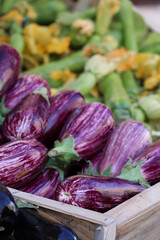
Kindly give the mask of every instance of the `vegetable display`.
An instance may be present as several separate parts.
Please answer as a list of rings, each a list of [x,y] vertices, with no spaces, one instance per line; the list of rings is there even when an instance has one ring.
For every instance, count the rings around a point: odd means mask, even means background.
[[[84,11],[72,11],[69,4],[56,0],[24,0],[0,0],[1,7],[0,12],[0,182],[7,187],[12,187],[21,191],[99,212],[105,212],[160,181],[160,92],[159,88],[160,80],[160,52],[158,47],[160,43],[160,34],[154,32],[148,28],[140,15],[133,10],[133,6],[130,0],[99,0],[98,4]],[[39,209],[24,208],[19,210],[11,195],[0,184],[0,213],[5,207],[9,213],[9,223],[5,222],[1,213],[0,219],[0,236],[11,234],[17,240],[22,239],[26,240],[33,239],[42,240],[57,239],[76,240],[77,236],[70,228],[52,217],[48,218],[46,214]],[[6,198],[6,202],[1,203],[1,199]],[[6,225],[6,231],[1,231]]]

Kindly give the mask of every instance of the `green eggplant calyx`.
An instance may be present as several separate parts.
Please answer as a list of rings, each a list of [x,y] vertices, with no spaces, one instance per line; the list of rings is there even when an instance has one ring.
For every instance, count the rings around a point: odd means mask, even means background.
[[[132,159],[130,157],[129,160],[122,169],[121,174],[117,177],[120,178],[125,179],[130,181],[137,182],[142,186],[149,189],[150,185],[147,181],[141,174],[141,167],[143,164],[147,159],[145,158],[141,160],[137,163],[132,163]]]
[[[74,147],[75,145],[73,136],[69,136],[69,137],[65,139],[61,142],[57,141],[55,143],[55,147],[48,152],[48,156],[51,157],[56,157],[56,159],[62,162],[69,164],[71,161],[72,160],[80,160],[80,158],[78,154],[74,149]]]
[[[96,167],[94,170],[92,161],[88,160],[87,161],[89,164],[88,168],[85,170],[83,174],[87,175],[96,176],[108,176],[106,177],[111,176],[111,172],[112,166],[108,167],[103,173],[104,174],[99,174]]]
[[[5,107],[5,96],[3,96],[0,102],[0,114],[4,117],[12,110],[10,109]]]
[[[39,206],[29,203],[24,200],[15,200],[18,207],[18,208],[22,208],[26,207],[31,208],[39,208]]]
[[[42,95],[47,101],[50,106],[50,104],[49,99],[47,93],[47,88],[43,87],[37,90],[33,91],[33,93],[38,93]]]

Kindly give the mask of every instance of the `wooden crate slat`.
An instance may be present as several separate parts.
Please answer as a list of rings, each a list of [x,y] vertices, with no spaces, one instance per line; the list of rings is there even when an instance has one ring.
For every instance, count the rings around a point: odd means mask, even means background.
[[[106,225],[105,218],[106,218],[104,214],[89,210],[83,208],[77,207],[67,204],[63,203],[53,200],[27,193],[10,188],[8,188],[15,198],[27,201],[33,204],[38,205],[47,209],[48,209],[70,215],[78,218],[83,219],[87,221],[92,222],[97,224]]]
[[[141,240],[160,240],[160,203],[159,205],[154,208],[155,209],[152,208],[136,217],[119,228],[117,228],[117,236],[119,233],[119,237],[118,240],[130,240],[134,239]]]

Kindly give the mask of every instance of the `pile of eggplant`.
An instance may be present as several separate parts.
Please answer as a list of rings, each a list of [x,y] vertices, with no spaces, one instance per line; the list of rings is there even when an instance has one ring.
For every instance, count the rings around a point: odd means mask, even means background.
[[[135,120],[125,121],[115,126],[115,121],[111,110],[104,104],[98,102],[86,103],[83,96],[79,92],[72,90],[64,90],[51,97],[51,90],[46,80],[41,77],[34,74],[20,74],[21,68],[21,61],[18,53],[11,45],[0,43],[0,95],[1,99],[0,112],[1,119],[0,146],[0,182],[6,186],[15,188],[20,190],[80,207],[90,209],[99,212],[104,212],[116,206],[154,184],[160,181],[160,140],[152,143],[152,137],[147,127],[143,124]]]

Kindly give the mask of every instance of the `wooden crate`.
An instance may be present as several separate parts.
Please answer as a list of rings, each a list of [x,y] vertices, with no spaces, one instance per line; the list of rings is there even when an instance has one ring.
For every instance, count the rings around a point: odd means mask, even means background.
[[[160,183],[159,183],[128,200],[116,207],[105,213],[99,213],[70,205],[59,202],[19,191],[11,188],[8,188],[16,199],[24,200],[30,203],[37,205],[42,209],[52,215],[56,216],[64,222],[68,224],[77,234],[80,240],[160,240]]]

